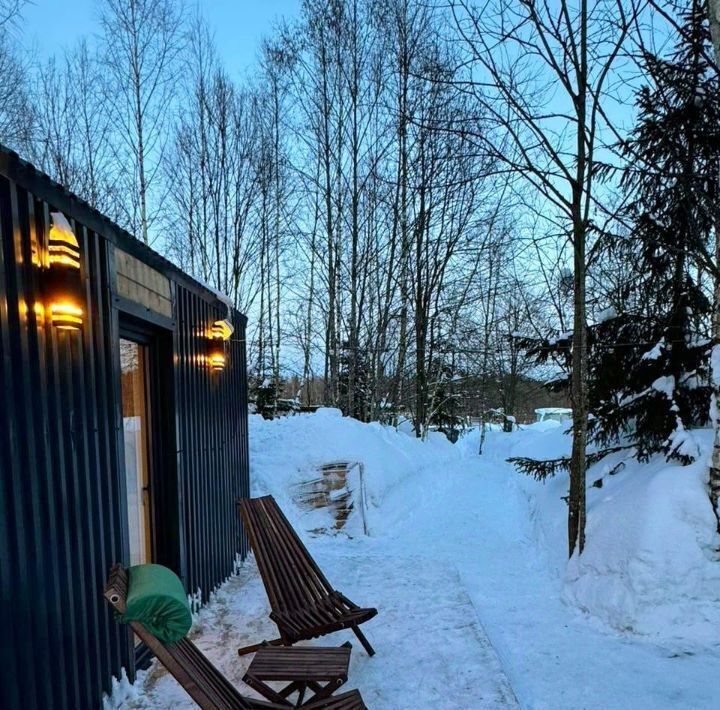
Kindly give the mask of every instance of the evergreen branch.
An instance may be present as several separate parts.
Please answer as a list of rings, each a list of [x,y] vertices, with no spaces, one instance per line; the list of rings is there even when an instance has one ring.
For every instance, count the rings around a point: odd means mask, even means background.
[[[571,460],[569,456],[559,457],[560,458],[541,460],[525,457],[511,457],[506,461],[516,466],[522,473],[532,476],[535,480],[543,482],[547,479],[554,476],[559,472],[565,470],[569,470]],[[586,465],[588,469],[608,455],[632,447],[624,446],[617,446],[603,449],[599,451],[590,453],[586,457]]]

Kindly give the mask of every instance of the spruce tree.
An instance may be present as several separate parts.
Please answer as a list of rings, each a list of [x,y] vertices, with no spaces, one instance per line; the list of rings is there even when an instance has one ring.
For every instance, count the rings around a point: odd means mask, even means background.
[[[608,240],[608,246],[626,267],[627,276],[611,296],[621,307],[606,310],[588,334],[591,426],[591,440],[601,449],[622,444],[634,447],[641,461],[658,452],[687,464],[700,454],[687,430],[707,424],[711,392],[708,357],[711,306],[702,277],[701,260],[711,251],[720,197],[717,178],[720,167],[720,84],[716,70],[709,65],[710,39],[704,5],[695,0],[683,19],[683,28],[673,53],[666,59],[646,52],[642,60],[649,83],[637,92],[638,121],[628,140],[620,146],[627,163],[619,186],[631,197],[623,219],[630,224],[629,233]],[[524,343],[539,360],[568,358],[571,341],[567,334],[560,339]],[[559,462],[518,461],[522,468],[538,477],[555,473]]]
[[[630,234],[612,245],[634,268],[626,288],[623,312],[598,323],[594,335],[596,343],[591,369],[595,439],[603,445],[624,435],[636,446],[640,460],[658,452],[687,463],[699,453],[685,431],[707,423],[711,391],[708,373],[708,333],[711,304],[704,289],[698,264],[712,243],[718,198],[718,169],[720,165],[720,86],[716,70],[708,63],[710,38],[704,4],[695,0],[685,16],[682,31],[672,55],[667,60],[646,52],[643,66],[652,83],[640,89],[637,96],[638,124],[622,148],[627,164],[620,186],[633,196],[627,211],[632,225]]]
[[[361,421],[368,421],[370,412],[370,397],[372,372],[368,356],[364,348],[354,348],[349,341],[343,341],[340,359],[340,370],[338,380],[338,390],[341,409],[346,416],[350,416]],[[353,368],[353,397],[349,398],[351,364]],[[348,406],[352,400],[352,409]]]
[[[436,359],[429,367],[429,379],[434,382],[431,399],[428,403],[430,418],[429,423],[440,432],[444,433],[451,442],[456,443],[465,425],[464,419],[462,415],[462,397],[458,389],[459,374],[450,366]]]

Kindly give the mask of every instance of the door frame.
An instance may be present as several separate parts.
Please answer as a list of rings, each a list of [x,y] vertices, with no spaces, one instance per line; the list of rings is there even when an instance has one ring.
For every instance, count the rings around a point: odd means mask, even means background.
[[[173,332],[121,312],[119,316],[118,341],[117,348],[119,357],[119,339],[128,339],[147,347],[146,372],[148,420],[148,440],[147,444],[148,476],[150,492],[150,542],[153,562],[164,565],[180,574],[181,564],[180,496],[176,451],[173,360]],[[124,529],[123,540],[123,554],[125,563],[129,558],[129,541],[127,537],[128,522],[127,518],[124,444],[119,451],[123,496],[122,524]],[[120,417],[119,431],[123,431],[122,412],[122,400],[119,404]],[[122,374],[118,367],[118,378]]]
[[[141,491],[142,499],[138,501],[138,505],[144,508],[147,502],[148,509],[142,511],[146,528],[141,544],[146,553],[147,562],[156,562],[155,543],[155,487],[153,478],[155,473],[154,456],[154,433],[151,428],[155,417],[155,405],[150,389],[152,375],[151,371],[152,341],[140,334],[121,328],[119,342],[121,347],[120,360],[120,396],[123,413],[122,430],[125,435],[124,409],[125,410],[122,363],[122,342],[130,342],[136,345],[143,355],[138,364],[142,366],[142,376],[144,419],[141,433],[144,440],[140,444],[144,449],[142,463],[146,470],[141,473],[136,471],[135,480],[131,483],[128,478],[126,440],[122,448],[122,470],[125,487],[125,526],[128,549],[123,552],[123,562],[127,568],[131,561],[130,546],[131,530],[129,496],[132,487],[138,487],[142,481],[144,485]],[[133,519],[133,525],[137,524]]]
[[[168,567],[184,579],[182,513],[182,498],[177,461],[174,373],[174,330],[138,317],[124,310],[114,309],[114,376],[116,397],[116,414],[119,505],[120,534],[123,563],[129,562],[129,530],[125,460],[120,351],[120,339],[128,339],[147,346],[147,403],[149,424],[147,457],[149,470],[152,561]],[[152,653],[144,643],[135,646],[132,632],[128,629],[125,653],[133,682],[136,669],[147,669],[152,659]]]

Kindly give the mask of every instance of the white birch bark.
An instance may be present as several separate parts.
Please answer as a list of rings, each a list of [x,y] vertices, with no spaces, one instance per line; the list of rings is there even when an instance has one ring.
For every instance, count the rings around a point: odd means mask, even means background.
[[[714,47],[716,62],[720,68],[720,0],[707,0],[711,36]]]
[[[713,308],[712,333],[716,343],[713,349],[711,364],[714,390],[712,400],[711,411],[715,433],[714,443],[709,475],[710,496],[718,522],[718,530],[720,531],[720,388],[720,280],[716,279],[714,291]],[[707,0],[710,29],[715,55],[716,62],[720,71],[720,0]],[[716,221],[715,236],[715,257],[716,263],[720,263],[720,218]]]

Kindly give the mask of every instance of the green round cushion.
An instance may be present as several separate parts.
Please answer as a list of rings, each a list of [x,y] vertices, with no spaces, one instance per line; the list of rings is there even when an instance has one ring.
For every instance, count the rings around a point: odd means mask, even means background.
[[[136,621],[142,624],[150,633],[163,642],[174,643],[185,637],[191,627],[192,619],[189,603],[181,581],[173,571],[163,566],[155,564],[145,564],[130,567],[128,571],[128,592],[126,604],[126,612],[121,616],[124,622]]]

